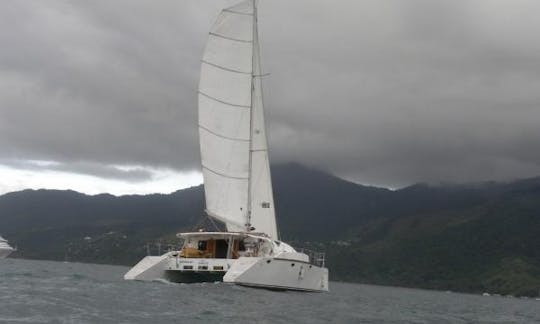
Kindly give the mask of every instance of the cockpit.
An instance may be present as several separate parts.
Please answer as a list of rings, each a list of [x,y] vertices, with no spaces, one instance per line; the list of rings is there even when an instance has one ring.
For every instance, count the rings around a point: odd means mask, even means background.
[[[181,249],[178,257],[189,258],[236,259],[243,257],[268,256],[272,254],[274,250],[274,245],[273,241],[267,238],[239,233],[193,233],[193,235],[187,235],[183,236],[184,242],[182,249]]]

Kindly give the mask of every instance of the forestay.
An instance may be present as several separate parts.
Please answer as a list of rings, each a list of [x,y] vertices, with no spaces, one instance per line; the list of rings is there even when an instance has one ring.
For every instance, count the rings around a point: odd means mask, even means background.
[[[247,227],[254,227],[255,231],[264,233],[277,240],[277,231],[269,165],[263,108],[260,61],[255,2],[250,0],[222,11],[210,32],[202,63],[199,90],[199,130],[201,155],[205,188],[206,208],[209,215],[226,223],[228,231],[244,231]]]

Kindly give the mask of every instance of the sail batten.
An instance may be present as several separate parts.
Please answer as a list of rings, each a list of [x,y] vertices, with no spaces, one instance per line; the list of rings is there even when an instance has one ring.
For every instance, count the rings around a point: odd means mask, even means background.
[[[263,112],[261,74],[255,2],[251,0],[223,10],[218,17],[210,32],[201,66],[201,76],[199,86],[199,133],[205,190],[206,208],[210,216],[225,222],[229,231],[249,230],[252,226],[257,231],[277,239],[274,205],[270,174],[266,135]]]
[[[253,16],[253,13],[247,13],[231,10],[229,9],[225,9],[222,11],[227,12],[235,14],[244,15]]]
[[[235,73],[246,74],[252,75],[252,72],[250,71],[246,72],[246,71],[237,70],[233,68],[231,68],[217,64],[203,60],[202,59],[202,63],[210,65],[214,67],[219,68],[223,70]]]
[[[251,140],[249,139],[242,138],[238,138],[230,137],[225,135],[219,134],[214,131],[213,131],[206,127],[201,125],[199,125],[199,128],[208,132],[211,134],[222,138],[225,139],[233,141],[245,142],[249,142]]]
[[[227,178],[239,180],[247,180],[250,178],[247,176],[243,176],[245,177],[226,174],[225,173],[214,170],[204,165],[202,165],[202,168],[215,174],[216,175]]]
[[[251,108],[251,105],[239,105],[227,102],[211,96],[201,91],[198,91],[198,94],[210,99],[215,100],[213,101],[219,102],[228,106],[232,107],[247,108]]]
[[[209,33],[210,36],[213,36],[225,39],[236,42],[250,43],[254,42],[252,40],[248,40],[235,38],[219,34],[215,33]]]

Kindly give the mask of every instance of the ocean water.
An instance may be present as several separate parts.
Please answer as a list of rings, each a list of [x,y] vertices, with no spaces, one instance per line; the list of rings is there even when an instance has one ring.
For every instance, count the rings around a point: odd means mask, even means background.
[[[280,292],[242,287],[220,283],[210,284],[176,284],[157,282],[152,283],[125,281],[121,278],[128,268],[123,267],[75,263],[6,259],[0,261],[0,323],[540,323],[540,301],[533,299],[524,299],[501,297],[488,297],[465,294],[331,282],[331,293]]]

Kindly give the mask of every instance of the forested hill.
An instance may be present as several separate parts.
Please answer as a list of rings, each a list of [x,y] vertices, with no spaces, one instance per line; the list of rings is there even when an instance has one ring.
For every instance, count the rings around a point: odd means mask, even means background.
[[[490,183],[432,186],[420,184],[394,191],[354,184],[325,173],[294,164],[286,164],[272,168],[279,225],[282,239],[295,245],[326,250],[332,279],[371,283],[464,291],[536,296],[540,291],[540,177],[506,183]],[[184,230],[192,230],[204,220],[203,187],[199,186],[167,195],[125,196],[117,197],[107,194],[90,196],[71,191],[41,190],[25,190],[0,196],[0,233],[20,248],[15,257],[123,264],[132,265],[146,254],[145,243],[151,242],[175,243],[174,233]]]

